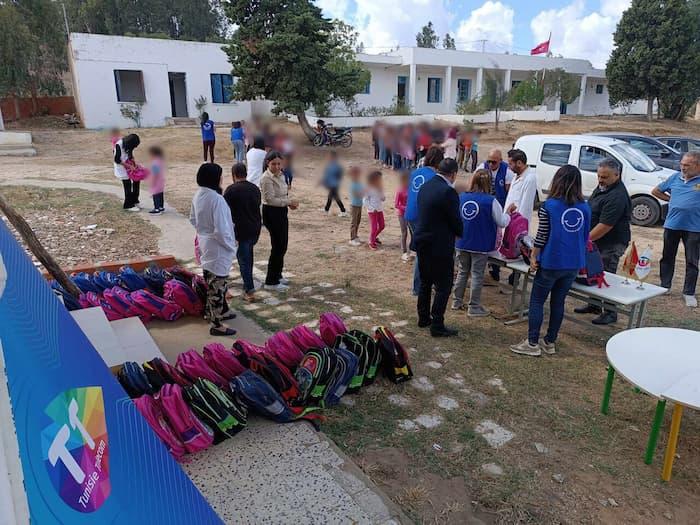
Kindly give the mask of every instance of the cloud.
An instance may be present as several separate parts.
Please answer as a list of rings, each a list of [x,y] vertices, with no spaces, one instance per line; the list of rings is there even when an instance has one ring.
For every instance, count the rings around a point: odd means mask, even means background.
[[[457,48],[465,49],[481,50],[482,44],[478,40],[487,40],[485,47],[486,51],[500,52],[509,51],[513,43],[514,9],[498,1],[488,0],[480,7],[472,11],[469,17],[460,23],[456,32]]]
[[[322,9],[324,15],[334,19],[339,19],[343,20],[347,17],[350,7],[350,0],[316,0],[315,2],[318,7]]]
[[[599,11],[586,13],[585,0],[576,0],[570,4],[560,9],[554,9],[542,11],[533,18],[530,25],[533,35],[533,45],[545,41],[551,31],[552,37],[550,49],[555,55],[561,55],[568,58],[580,58],[590,60],[595,67],[604,68],[613,47],[613,34],[623,11],[628,8],[632,0],[601,0]]]

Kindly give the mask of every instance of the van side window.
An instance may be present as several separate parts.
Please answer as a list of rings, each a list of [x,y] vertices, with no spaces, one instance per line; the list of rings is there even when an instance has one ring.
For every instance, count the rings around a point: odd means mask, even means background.
[[[555,166],[562,166],[568,164],[571,150],[571,145],[567,144],[544,143],[540,160],[544,163]]]
[[[579,161],[578,165],[579,169],[583,171],[596,172],[598,165],[603,159],[612,158],[617,161],[618,165],[622,168],[618,160],[606,151],[596,147],[590,146],[582,146],[580,152]]]

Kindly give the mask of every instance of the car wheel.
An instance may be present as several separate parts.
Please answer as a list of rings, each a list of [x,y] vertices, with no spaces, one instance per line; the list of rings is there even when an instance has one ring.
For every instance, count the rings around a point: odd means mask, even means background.
[[[643,226],[650,226],[654,225],[659,221],[661,214],[661,209],[659,203],[652,197],[643,195],[632,198],[632,213],[631,222],[636,225]]]

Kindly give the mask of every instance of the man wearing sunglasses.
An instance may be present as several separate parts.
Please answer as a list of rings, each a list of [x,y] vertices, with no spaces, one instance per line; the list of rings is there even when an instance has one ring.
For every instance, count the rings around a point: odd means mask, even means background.
[[[487,159],[482,166],[491,173],[491,193],[501,205],[502,208],[505,205],[507,194],[515,174],[509,167],[508,163],[502,161],[502,152],[498,149],[493,149],[489,151]],[[495,282],[500,280],[500,266],[493,264],[490,267],[489,273]]]

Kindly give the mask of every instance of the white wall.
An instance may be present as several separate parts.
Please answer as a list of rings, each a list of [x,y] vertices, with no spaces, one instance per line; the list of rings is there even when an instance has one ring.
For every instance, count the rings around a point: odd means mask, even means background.
[[[76,100],[85,128],[132,127],[133,123],[121,116],[114,78],[114,69],[142,70],[146,101],[143,106],[142,123],[144,127],[163,126],[167,117],[172,117],[168,77],[168,71],[185,73],[188,113],[191,118],[198,115],[193,101],[202,94],[210,101],[205,109],[214,121],[223,122],[251,118],[251,102],[245,101],[226,104],[213,104],[210,77],[211,73],[231,73],[231,66],[220,44],[72,33],[70,38],[69,55],[73,72]]]

